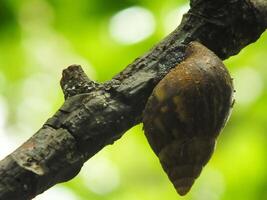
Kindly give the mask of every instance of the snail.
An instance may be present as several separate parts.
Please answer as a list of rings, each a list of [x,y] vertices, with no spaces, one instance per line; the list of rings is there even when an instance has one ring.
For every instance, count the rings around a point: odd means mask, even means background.
[[[192,42],[187,46],[185,59],[175,67],[157,84],[148,100],[144,110],[143,117],[144,131],[147,139],[152,149],[158,157],[164,170],[173,184],[178,194],[183,195],[187,194],[204,167],[210,159],[215,147],[216,139],[227,121],[229,117],[232,106],[233,98],[233,89],[232,78],[221,60],[210,50],[198,42]]]

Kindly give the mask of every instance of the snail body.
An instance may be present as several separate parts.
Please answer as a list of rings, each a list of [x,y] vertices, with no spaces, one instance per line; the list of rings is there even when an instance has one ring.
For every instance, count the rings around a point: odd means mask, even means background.
[[[144,111],[143,119],[145,135],[150,145],[155,153],[158,157],[163,168],[179,194],[184,195],[190,190],[195,180],[200,174],[203,168],[209,160],[213,152],[217,137],[224,126],[228,118],[231,109],[233,92],[232,80],[227,70],[222,62],[214,53],[198,42],[191,42],[186,51],[186,55],[185,59],[169,72],[157,85],[149,98]]]

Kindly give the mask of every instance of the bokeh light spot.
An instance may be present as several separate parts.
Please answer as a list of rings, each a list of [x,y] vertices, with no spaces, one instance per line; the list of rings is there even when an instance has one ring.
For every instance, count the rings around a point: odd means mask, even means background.
[[[34,198],[34,200],[67,200],[78,200],[78,199],[75,194],[65,187],[59,186],[57,185]]]
[[[140,7],[130,7],[119,12],[112,17],[110,23],[110,33],[113,39],[120,43],[125,44],[131,44],[139,42],[149,37],[155,30],[155,21],[154,17],[150,11],[144,8]]]
[[[6,101],[5,98],[0,96],[0,148],[0,159],[4,159],[3,158],[14,150],[16,146],[17,145],[13,142],[12,137],[7,134],[6,125],[8,113],[8,106]]]
[[[219,171],[207,166],[203,171],[202,174],[199,179],[196,183],[199,187],[196,187],[196,190],[193,186],[193,199],[196,200],[220,200],[225,190],[225,180],[223,174]]]
[[[83,169],[81,172],[82,177],[86,180],[85,183],[88,188],[93,192],[97,194],[106,194],[113,191],[115,189],[119,186],[120,180],[119,173],[116,167],[109,159],[102,157],[101,158],[93,159],[88,162],[84,165]]]
[[[7,104],[4,98],[2,97],[0,97],[0,129],[4,128],[6,122],[7,114]]]
[[[260,95],[262,94],[264,85],[262,78],[258,71],[257,71],[252,68],[248,67],[244,67],[244,68],[239,69],[233,73],[234,81],[234,86],[236,91],[235,96],[235,98],[238,104],[241,104],[246,105],[252,103],[257,100]]]

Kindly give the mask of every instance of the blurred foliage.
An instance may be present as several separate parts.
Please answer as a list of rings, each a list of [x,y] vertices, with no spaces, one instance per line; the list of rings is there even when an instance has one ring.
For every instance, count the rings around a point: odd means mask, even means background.
[[[90,78],[101,82],[109,79],[124,68],[134,59],[147,51],[175,27],[188,6],[187,1],[177,0],[116,0],[112,1],[104,0],[29,0],[25,1],[13,0],[0,0],[0,138],[0,154],[2,158],[33,134],[43,123],[50,116],[56,111],[63,102],[63,96],[60,90],[59,83],[62,69],[74,63],[83,65]],[[267,68],[266,64],[267,40],[267,34],[263,34],[260,40],[244,49],[240,54],[229,59],[225,62],[232,74],[236,85],[236,103],[230,120],[219,139],[215,153],[188,195],[182,199],[199,200],[262,200],[267,199],[267,161],[266,157],[267,149],[267,119],[266,115],[267,105]],[[141,124],[128,131],[124,137],[111,146],[107,147],[87,162],[78,176],[71,181],[58,185],[41,195],[37,199],[46,199],[83,200],[87,199],[102,200],[134,200],[138,199],[145,200],[180,199],[161,168],[158,160],[150,148],[144,136]],[[136,22],[126,23],[127,27],[120,27],[120,21],[127,20],[130,6],[142,20]],[[119,20],[115,31],[111,24],[114,15],[124,10],[127,16]],[[132,29],[142,33],[137,43],[132,41],[126,36],[131,34]],[[112,30],[123,35],[129,40],[127,44],[112,34]],[[154,27],[150,24],[144,24],[150,22],[156,23]],[[141,21],[145,26],[139,28]]]

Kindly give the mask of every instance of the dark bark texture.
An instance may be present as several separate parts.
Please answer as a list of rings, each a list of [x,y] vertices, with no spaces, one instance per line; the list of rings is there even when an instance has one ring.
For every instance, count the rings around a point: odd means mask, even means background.
[[[198,41],[216,53],[222,60],[236,54],[247,45],[256,41],[265,30],[267,26],[267,4],[265,0],[190,0],[191,9],[185,14],[181,25],[146,54],[137,59],[111,80],[101,84],[90,81],[79,66],[73,65],[64,70],[61,84],[66,100],[60,109],[44,124],[42,128],[20,147],[0,162],[0,200],[25,200],[30,199],[58,183],[70,180],[79,173],[83,163],[107,145],[111,144],[122,136],[128,129],[142,121],[142,113],[148,98],[156,84],[174,67],[184,59],[185,50],[189,42]]]

